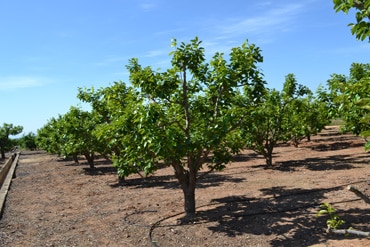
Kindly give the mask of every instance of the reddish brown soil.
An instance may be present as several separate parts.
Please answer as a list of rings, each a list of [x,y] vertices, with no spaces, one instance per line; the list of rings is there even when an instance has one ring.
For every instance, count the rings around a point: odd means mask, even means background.
[[[369,165],[370,155],[363,150],[364,141],[351,135],[339,135],[336,127],[331,127],[312,138],[311,142],[304,142],[297,148],[288,145],[275,148],[275,169],[265,169],[264,159],[249,151],[243,153],[223,171],[210,174],[199,181],[196,192],[197,218],[189,223],[181,223],[183,208],[183,195],[170,167],[159,169],[153,176],[143,179],[136,175],[126,178],[126,186],[118,186],[115,171],[103,160],[98,162],[95,170],[89,169],[87,163],[77,166],[71,161],[61,161],[56,156],[38,152],[25,152],[21,155],[16,177],[13,181],[7,199],[0,225],[0,246],[184,246],[366,246],[370,246],[370,238],[335,235],[326,233],[326,216],[316,217],[320,203],[329,202],[336,208],[340,217],[346,221],[344,228],[352,227],[364,231],[370,231],[370,206],[346,189],[347,185],[352,184],[366,193],[369,193],[370,169]]]

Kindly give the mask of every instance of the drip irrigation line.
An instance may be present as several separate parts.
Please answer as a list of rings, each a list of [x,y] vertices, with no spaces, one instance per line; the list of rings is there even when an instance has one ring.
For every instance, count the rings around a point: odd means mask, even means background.
[[[152,227],[152,225],[148,225],[136,223],[132,223],[127,220],[127,218],[133,215],[139,214],[150,213],[154,213],[158,211],[156,210],[152,210],[136,211],[135,209],[135,211],[131,213],[126,215],[123,219],[124,223],[130,226],[140,227],[144,228],[148,228]]]
[[[311,204],[302,205],[290,208],[283,209],[270,211],[264,211],[247,213],[237,214],[232,214],[224,216],[222,217],[225,218],[229,218],[248,217],[264,215],[268,215],[284,213],[298,211],[303,209],[319,207],[319,204],[315,203],[309,203]],[[220,217],[209,217],[204,220],[206,221],[200,222],[195,222],[183,224],[171,225],[160,225],[160,223],[166,220],[180,215],[184,213],[182,212],[183,213],[178,213],[161,219],[156,222],[150,226],[149,237],[150,241],[153,245],[154,247],[158,247],[156,241],[153,241],[153,232],[155,228],[164,227],[171,227],[187,225],[193,225],[206,223],[211,221],[209,220],[216,220]],[[340,201],[336,202],[332,202],[333,205],[343,203],[353,202],[361,200],[362,199],[352,199],[354,200]],[[197,207],[197,210],[198,209],[205,206],[199,206],[201,207]],[[213,204],[211,205],[217,205],[215,204],[217,203]],[[218,203],[216,204],[220,204],[222,203]]]
[[[163,218],[159,220],[152,224],[148,225],[134,223],[128,222],[127,218],[135,214],[154,213],[158,210],[146,210],[144,211],[136,211],[130,214],[126,215],[123,219],[124,222],[129,225],[138,227],[149,228],[149,239],[154,247],[158,247],[157,242],[153,238],[153,232],[155,228],[164,227],[172,227],[184,225],[189,225],[202,224],[207,221],[201,222],[197,222],[185,223],[173,225],[159,225],[164,221],[178,216],[184,214],[184,212],[174,214]],[[365,182],[369,182],[366,180],[363,180],[354,182],[329,188],[318,189],[302,191],[300,192],[267,197],[261,198],[240,198],[236,197],[232,200],[225,202],[216,202],[203,205],[195,208],[200,209],[205,207],[217,205],[227,203],[251,201],[257,201],[263,199],[276,199],[288,197],[292,196],[303,195],[311,193],[316,193],[322,191],[326,191],[334,189],[338,189],[352,184],[356,184]],[[225,216],[229,218],[244,217],[248,217],[261,215],[272,214],[284,213],[298,211],[304,209],[315,207],[320,207],[316,202],[289,208],[275,210],[255,212],[238,214],[232,214]],[[352,200],[333,202],[330,204],[337,204],[358,201],[362,199],[354,199]],[[209,217],[205,219],[208,221],[213,220],[220,217]]]
[[[179,213],[172,215],[166,217],[159,220],[153,224],[151,226],[149,232],[149,239],[152,244],[154,247],[158,247],[157,243],[153,239],[153,232],[156,227],[159,227],[159,224],[164,221],[166,220],[180,215],[184,213],[182,212],[180,213]],[[177,224],[176,226],[178,226]]]

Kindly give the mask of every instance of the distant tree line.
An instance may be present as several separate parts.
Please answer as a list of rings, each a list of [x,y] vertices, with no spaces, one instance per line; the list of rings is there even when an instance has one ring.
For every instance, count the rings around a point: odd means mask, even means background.
[[[6,158],[5,153],[13,150],[16,148],[31,150],[33,150],[37,149],[36,138],[36,134],[32,132],[25,134],[18,138],[11,138],[12,136],[16,136],[22,133],[23,129],[23,126],[17,126],[13,124],[7,123],[3,123],[3,124],[0,128],[0,143],[1,159],[5,159]]]

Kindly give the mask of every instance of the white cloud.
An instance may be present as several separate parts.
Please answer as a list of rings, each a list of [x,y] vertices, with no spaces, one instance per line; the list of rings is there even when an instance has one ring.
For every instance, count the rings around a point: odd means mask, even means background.
[[[149,11],[155,8],[157,6],[153,3],[151,3],[145,2],[147,3],[142,3],[139,5],[141,9],[143,9],[145,11]]]
[[[161,56],[165,55],[169,53],[169,49],[167,50],[163,50],[159,49],[157,50],[153,50],[146,52],[147,53],[143,56],[149,58]]]
[[[260,39],[267,38],[264,42],[268,41],[269,38],[273,38],[274,34],[282,32],[291,30],[293,28],[296,18],[299,18],[300,13],[304,10],[305,3],[300,3],[298,4],[290,4],[282,6],[278,6],[266,5],[266,9],[261,8],[261,12],[256,13],[256,15],[244,18],[234,18],[227,20],[223,22],[227,24],[222,24],[218,26],[219,34],[221,38],[223,37],[228,38],[241,35],[254,36],[258,37]]]
[[[0,91],[6,91],[11,90],[28,88],[39,87],[50,83],[52,81],[45,78],[34,77],[22,76],[11,76],[7,77],[0,77]]]

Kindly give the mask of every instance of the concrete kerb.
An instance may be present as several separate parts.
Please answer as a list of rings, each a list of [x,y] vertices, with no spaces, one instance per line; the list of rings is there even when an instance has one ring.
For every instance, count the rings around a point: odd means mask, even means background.
[[[0,172],[0,187],[1,185],[0,192],[0,219],[1,219],[3,212],[3,207],[5,206],[5,202],[8,191],[9,191],[11,182],[13,177],[15,177],[15,170],[19,160],[20,152],[18,152],[13,154],[2,168]]]

